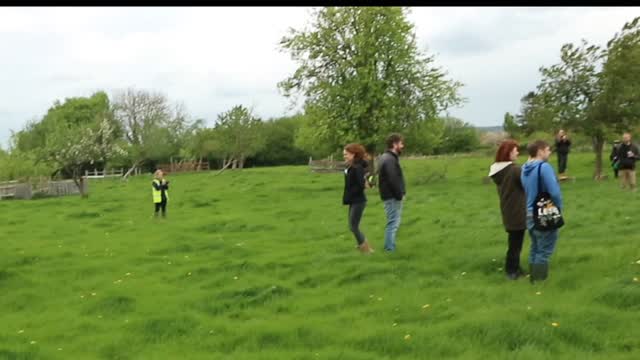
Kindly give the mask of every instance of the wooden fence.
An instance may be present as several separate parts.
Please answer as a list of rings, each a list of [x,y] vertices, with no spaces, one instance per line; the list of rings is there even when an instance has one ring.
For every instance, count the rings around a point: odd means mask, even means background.
[[[0,200],[13,198],[18,199],[30,199],[32,196],[32,188],[30,184],[26,183],[20,183],[16,181],[11,181],[7,182],[0,183]]]
[[[80,194],[80,190],[73,180],[62,180],[60,181],[49,181],[48,184],[47,195],[52,196],[62,196]],[[88,181],[82,181],[84,193],[87,194],[88,192]]]
[[[39,181],[33,183],[29,181],[22,183],[15,181],[0,183],[0,200],[7,199],[30,199],[37,193],[43,194],[54,197],[81,194],[77,186],[73,180],[51,181],[43,182],[41,178]],[[88,194],[88,181],[84,180],[83,183],[84,192]]]
[[[113,177],[123,177],[126,172],[124,168],[118,169],[111,169],[107,170],[107,169],[100,170],[94,169],[93,171],[85,170],[85,178],[92,179],[97,179]],[[135,168],[131,175],[140,175],[142,172],[140,168]]]
[[[334,161],[332,157],[328,159],[320,160],[313,160],[310,156],[309,161],[309,166],[311,171],[317,173],[330,173],[341,172],[346,169],[346,165],[344,161]]]
[[[189,162],[174,162],[167,164],[159,164],[155,167],[158,169],[162,169],[164,173],[190,172],[193,171],[209,171],[210,167],[208,161],[201,162],[197,161],[191,161]]]

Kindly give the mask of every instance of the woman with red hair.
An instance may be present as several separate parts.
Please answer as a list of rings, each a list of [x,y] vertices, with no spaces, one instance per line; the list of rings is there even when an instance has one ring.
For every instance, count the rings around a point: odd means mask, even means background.
[[[519,261],[526,227],[526,196],[520,179],[521,167],[514,163],[517,159],[519,154],[517,142],[510,140],[506,140],[499,147],[496,154],[495,163],[491,164],[489,175],[496,184],[500,200],[500,204],[503,224],[508,234],[508,249],[505,262],[505,270],[509,279],[514,280],[523,275],[524,271],[520,267]]]
[[[366,173],[367,163],[365,159],[365,150],[362,145],[353,143],[345,146],[343,150],[343,155],[348,168],[345,171],[345,185],[343,195],[343,205],[349,205],[348,219],[349,221],[349,226],[355,237],[360,251],[364,253],[370,253],[374,251],[369,245],[363,233],[360,231],[359,226],[366,204],[367,200],[364,192],[366,187]]]

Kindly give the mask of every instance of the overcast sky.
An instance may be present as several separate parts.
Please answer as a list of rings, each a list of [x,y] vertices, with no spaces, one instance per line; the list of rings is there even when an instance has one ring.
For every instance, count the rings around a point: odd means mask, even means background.
[[[11,130],[19,130],[29,120],[43,116],[54,100],[75,96],[87,96],[100,88],[110,93],[128,87],[157,90],[166,94],[170,100],[183,102],[193,117],[207,119],[211,125],[218,114],[237,104],[249,105],[260,117],[267,118],[290,114],[289,103],[277,90],[277,83],[293,72],[295,67],[288,54],[279,51],[278,42],[290,27],[299,28],[309,21],[311,9],[302,7],[170,8],[14,8],[0,7],[0,145],[6,146]],[[469,100],[463,107],[451,110],[451,114],[478,126],[501,125],[505,111],[516,112],[519,108],[519,99],[528,91],[534,89],[540,79],[538,67],[558,62],[561,44],[585,40],[604,45],[625,23],[640,15],[639,7],[560,8],[422,7],[412,9],[409,19],[415,26],[420,49],[436,56],[436,64],[447,70],[451,77],[464,83],[462,95]]]

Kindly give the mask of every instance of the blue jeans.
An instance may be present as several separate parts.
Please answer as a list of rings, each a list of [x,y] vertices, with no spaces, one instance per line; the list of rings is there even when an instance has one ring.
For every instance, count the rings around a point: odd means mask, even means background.
[[[534,228],[533,214],[529,213],[527,215],[527,228],[528,228],[531,240],[531,247],[529,257],[529,264],[547,264],[554,251],[558,237],[558,231],[557,229],[550,231],[541,231]]]
[[[387,223],[385,231],[385,238],[384,249],[388,251],[394,251],[396,246],[396,234],[400,224],[402,211],[402,201],[394,199],[383,200],[386,215],[387,219]]]

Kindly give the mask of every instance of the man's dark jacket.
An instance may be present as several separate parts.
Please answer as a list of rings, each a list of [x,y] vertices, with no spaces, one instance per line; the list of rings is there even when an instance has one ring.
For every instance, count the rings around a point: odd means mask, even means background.
[[[398,155],[393,152],[388,150],[380,156],[378,165],[379,167],[378,175],[379,183],[379,190],[382,201],[393,199],[402,200],[406,192],[405,189],[405,183],[402,170],[400,166]]]

